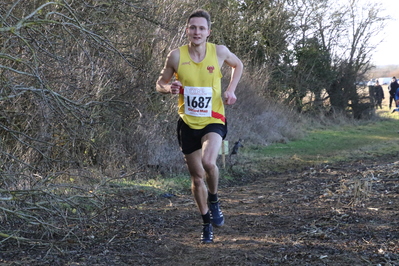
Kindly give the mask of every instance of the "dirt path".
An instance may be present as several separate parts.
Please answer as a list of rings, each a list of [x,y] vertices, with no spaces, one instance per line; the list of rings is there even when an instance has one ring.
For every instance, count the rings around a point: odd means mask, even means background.
[[[108,199],[112,204],[105,217],[83,232],[80,241],[64,243],[56,242],[51,246],[28,245],[1,246],[0,265],[399,265],[399,163],[356,162],[348,164],[322,167],[303,171],[261,177],[249,184],[241,186],[221,186],[220,193],[226,223],[224,227],[215,229],[215,243],[210,245],[199,245],[200,219],[190,194],[170,197],[156,197],[143,191],[117,190],[109,195]]]

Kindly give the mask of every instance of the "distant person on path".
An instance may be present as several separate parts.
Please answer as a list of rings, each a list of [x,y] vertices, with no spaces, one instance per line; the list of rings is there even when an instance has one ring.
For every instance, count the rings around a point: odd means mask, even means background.
[[[396,103],[396,107],[397,108],[393,109],[392,113],[397,112],[395,111],[399,111],[399,88],[398,88],[395,93],[394,95],[395,105]]]
[[[243,65],[240,59],[225,46],[206,42],[211,32],[211,19],[209,13],[203,10],[196,10],[188,17],[186,31],[188,39],[188,44],[174,49],[168,55],[164,67],[156,84],[157,91],[164,94],[178,95],[178,113],[180,118],[177,124],[177,134],[180,147],[185,159],[191,178],[192,192],[203,220],[201,243],[213,243],[213,226],[223,226],[224,218],[219,204],[218,191],[219,170],[216,163],[221,144],[227,133],[227,127],[224,104],[231,105],[236,102],[235,90],[243,72]],[[229,83],[222,96],[221,75],[221,67],[225,62],[231,69],[231,78]],[[171,80],[175,75],[175,81]]]
[[[389,109],[393,108],[392,107],[392,102],[395,101],[395,96],[396,92],[399,87],[399,85],[396,78],[397,77],[393,77],[389,86],[388,85],[388,89],[390,96],[389,105]]]
[[[379,106],[380,108],[381,110],[382,108],[382,101],[384,98],[384,94],[382,86],[380,85],[378,79],[374,87],[374,95],[376,107],[378,109]]]

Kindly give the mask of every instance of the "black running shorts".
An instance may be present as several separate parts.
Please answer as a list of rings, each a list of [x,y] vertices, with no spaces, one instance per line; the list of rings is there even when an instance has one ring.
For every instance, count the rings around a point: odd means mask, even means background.
[[[180,148],[184,154],[189,154],[193,152],[202,148],[202,140],[201,142],[202,137],[208,133],[213,132],[218,133],[224,140],[227,134],[227,121],[225,125],[221,124],[210,124],[202,129],[192,129],[180,118],[177,124],[177,134]]]

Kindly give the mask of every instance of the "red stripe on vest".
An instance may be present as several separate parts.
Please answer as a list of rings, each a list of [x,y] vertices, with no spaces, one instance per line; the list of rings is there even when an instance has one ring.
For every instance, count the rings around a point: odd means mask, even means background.
[[[224,124],[226,121],[225,115],[224,117],[222,114],[212,111],[212,117],[218,119],[220,119]]]

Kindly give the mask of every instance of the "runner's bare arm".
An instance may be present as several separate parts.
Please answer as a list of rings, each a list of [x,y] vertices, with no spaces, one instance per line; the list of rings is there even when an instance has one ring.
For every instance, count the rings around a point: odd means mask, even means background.
[[[235,95],[235,91],[242,74],[243,70],[243,65],[240,59],[225,46],[221,45],[217,45],[217,50],[218,58],[223,62],[230,66],[232,70],[230,82],[225,92],[224,93],[225,102],[228,106],[235,103],[237,99]],[[222,64],[220,64],[221,68]]]
[[[174,74],[177,70],[179,59],[179,51],[180,50],[176,49],[172,51],[171,51],[167,57],[164,68],[163,68],[159,77],[156,83],[156,90],[161,93],[166,94],[178,94],[180,90],[181,83],[179,81],[175,81],[170,84],[169,83],[171,80]]]

